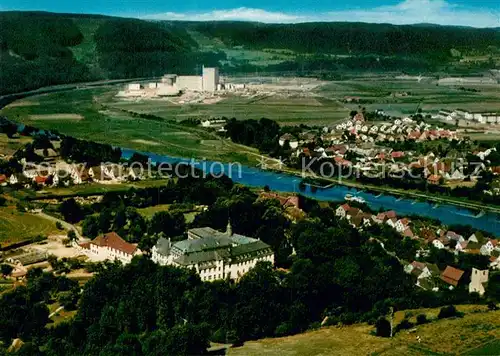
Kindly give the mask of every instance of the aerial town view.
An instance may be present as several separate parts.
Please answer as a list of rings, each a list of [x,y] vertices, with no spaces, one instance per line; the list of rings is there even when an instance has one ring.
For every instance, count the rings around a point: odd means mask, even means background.
[[[145,355],[500,355],[500,6],[495,0],[351,0],[342,4],[326,1],[191,1],[178,3],[153,0],[62,2],[47,0],[4,0],[0,6],[0,355]]]

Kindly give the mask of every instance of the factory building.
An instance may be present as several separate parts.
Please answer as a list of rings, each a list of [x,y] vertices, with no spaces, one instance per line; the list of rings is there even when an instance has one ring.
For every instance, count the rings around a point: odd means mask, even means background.
[[[153,82],[149,83],[144,87],[138,83],[129,83],[125,91],[118,93],[118,96],[128,97],[169,96],[177,96],[183,91],[189,91],[213,93],[222,90],[231,90],[245,88],[245,84],[225,84],[220,81],[219,69],[216,67],[203,67],[202,71],[202,75],[192,76],[181,76],[174,74],[166,74],[162,77],[160,82]]]

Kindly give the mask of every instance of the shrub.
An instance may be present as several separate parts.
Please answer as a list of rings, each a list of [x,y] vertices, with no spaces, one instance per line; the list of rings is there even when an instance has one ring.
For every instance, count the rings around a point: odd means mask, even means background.
[[[10,275],[13,270],[13,267],[9,265],[5,264],[1,264],[3,265],[0,265],[0,273],[5,276],[6,276]]]
[[[450,318],[452,317],[459,316],[459,315],[454,305],[450,305],[441,308],[439,313],[438,315],[438,319]]]
[[[64,229],[62,225],[58,220],[56,223],[56,228],[60,230],[63,230]]]
[[[415,325],[407,319],[405,318],[397,325],[395,331],[397,332],[401,330],[406,330],[410,329]]]
[[[376,336],[383,337],[390,337],[391,335],[391,327],[390,323],[386,318],[382,317],[380,317],[375,324],[376,330]]]
[[[416,323],[417,325],[421,325],[427,323],[428,321],[427,316],[424,314],[421,314],[417,315],[416,319]]]

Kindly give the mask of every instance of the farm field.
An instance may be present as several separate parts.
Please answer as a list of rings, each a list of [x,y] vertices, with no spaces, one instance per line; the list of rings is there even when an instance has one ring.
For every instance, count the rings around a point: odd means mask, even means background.
[[[17,243],[34,237],[38,235],[46,236],[58,231],[53,222],[42,217],[32,214],[18,212],[15,207],[0,207],[0,246],[4,247],[10,244]]]
[[[376,337],[369,333],[374,329],[371,325],[364,324],[340,327],[329,327],[301,334],[288,337],[247,342],[242,347],[229,349],[228,355],[309,355],[365,355],[369,354],[386,355],[468,354],[480,355],[498,355],[500,351],[500,341],[500,311],[490,312],[473,312],[473,308],[467,306],[458,310],[470,311],[462,318],[457,318],[438,320],[417,327],[417,332],[411,333],[400,331],[393,339]],[[416,339],[416,334],[422,338],[420,344]],[[437,312],[426,310],[431,314],[437,314]],[[455,330],[460,330],[459,335]]]
[[[277,98],[273,97],[251,98],[228,97],[214,104],[198,104],[176,105],[167,101],[151,100],[136,102],[114,100],[107,105],[115,108],[142,113],[154,114],[166,119],[179,121],[191,118],[223,117],[242,119],[259,119],[263,117],[274,120],[283,125],[297,125],[301,123],[306,123],[312,125],[330,125],[348,116],[349,110],[340,103],[333,101],[320,102],[315,98]]]
[[[342,99],[347,96],[358,97],[365,103],[359,104],[353,103],[346,105],[355,110],[360,104],[369,110],[381,109],[392,115],[414,114],[419,107],[425,112],[437,112],[441,109],[455,109],[459,108],[472,111],[500,111],[500,85],[436,85],[436,80],[432,78],[422,79],[421,83],[414,79],[397,79],[385,77],[361,78],[342,81],[333,81],[314,90],[319,94],[327,98],[336,99]],[[477,90],[478,92],[466,91],[459,88]]]

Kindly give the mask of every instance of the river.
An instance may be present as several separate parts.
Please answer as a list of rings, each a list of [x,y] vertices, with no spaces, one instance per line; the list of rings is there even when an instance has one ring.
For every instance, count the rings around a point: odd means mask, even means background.
[[[500,237],[500,215],[493,213],[479,213],[452,205],[431,203],[381,194],[374,194],[340,185],[336,185],[329,188],[317,189],[314,193],[308,185],[304,191],[299,191],[299,185],[301,178],[293,175],[244,166],[239,169],[234,165],[225,164],[208,161],[197,161],[196,167],[208,173],[217,173],[224,172],[235,182],[252,187],[263,187],[267,185],[273,190],[283,192],[296,192],[311,198],[323,201],[343,201],[346,194],[351,194],[363,198],[371,209],[377,211],[381,208],[388,210],[394,210],[400,215],[417,215],[437,219],[448,225],[456,224],[469,225],[474,228],[484,230],[494,234]],[[180,158],[145,152],[137,152],[149,156],[153,162],[166,162],[171,164],[180,162],[191,163],[189,159]],[[130,149],[122,148],[122,156],[126,159],[130,158],[135,151]]]

